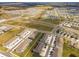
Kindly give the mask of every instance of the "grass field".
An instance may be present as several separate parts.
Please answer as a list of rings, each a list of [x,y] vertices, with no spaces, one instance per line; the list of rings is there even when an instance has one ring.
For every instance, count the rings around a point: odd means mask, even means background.
[[[12,20],[10,21],[4,23],[4,24],[17,25],[26,27],[38,29],[39,30],[50,31],[54,28],[47,26],[39,24],[27,23],[25,22],[27,21],[18,20],[16,21]]]
[[[28,27],[35,28],[39,30],[47,31],[51,31],[53,28],[46,26],[38,24],[34,24],[28,23],[26,26]]]
[[[2,13],[0,16],[2,18],[8,19],[12,17],[10,14]]]
[[[7,48],[6,48],[1,45],[0,46],[0,51],[2,51],[6,52],[7,50]]]
[[[5,43],[5,42],[9,40],[13,37],[17,35],[15,34],[17,34],[23,30],[21,29],[13,28],[13,29],[6,32],[1,35],[0,36],[0,43],[1,45]]]
[[[74,48],[68,45],[67,41],[65,44],[64,42],[63,51],[63,56],[65,57],[69,57],[71,54],[77,57],[79,57],[79,49]]]

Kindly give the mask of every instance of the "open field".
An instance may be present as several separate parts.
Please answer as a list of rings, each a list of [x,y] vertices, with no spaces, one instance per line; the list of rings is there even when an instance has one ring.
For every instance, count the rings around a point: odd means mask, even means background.
[[[8,14],[4,13],[2,13],[1,15],[0,13],[0,17],[4,19],[4,18],[7,19],[17,16],[17,15]]]
[[[29,23],[26,22],[28,21],[24,21],[18,20],[20,21],[16,20],[18,21],[10,20],[12,21],[5,22],[4,24],[16,25],[25,27],[34,28],[39,30],[50,31],[54,28],[47,26],[39,24]]]
[[[65,42],[63,46],[63,57],[69,57],[71,56],[69,55],[73,55],[77,57],[79,56],[79,49],[77,49],[68,45],[68,42]],[[73,57],[73,56],[72,56],[72,57]]]
[[[0,51],[2,51],[6,52],[7,50],[8,49],[0,45]]]
[[[13,37],[15,36],[23,30],[21,29],[13,28],[13,29],[8,31],[3,34],[0,35],[0,43],[1,45],[8,41],[9,40]]]

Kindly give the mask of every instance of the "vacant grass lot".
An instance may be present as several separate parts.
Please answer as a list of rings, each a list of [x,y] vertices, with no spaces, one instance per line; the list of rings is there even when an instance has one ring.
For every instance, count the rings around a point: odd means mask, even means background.
[[[23,30],[21,29],[13,28],[13,29],[6,32],[0,35],[0,45],[4,44],[6,42],[11,39],[11,38],[15,36]]]
[[[0,13],[0,17],[3,18],[8,19],[12,17],[12,15],[10,14],[2,13],[1,15]]]
[[[74,48],[68,45],[68,43],[64,43],[63,50],[63,55],[64,57],[68,57],[72,54],[75,56],[79,57],[79,49]]]
[[[1,45],[0,46],[0,51],[2,51],[6,52],[7,50],[7,48],[6,48]]]
[[[27,23],[25,20],[24,22],[20,20],[18,21],[19,20],[16,21],[12,20],[4,23],[5,24],[16,25],[23,26],[31,28],[34,28],[39,30],[50,31],[54,28],[47,26],[39,24]]]

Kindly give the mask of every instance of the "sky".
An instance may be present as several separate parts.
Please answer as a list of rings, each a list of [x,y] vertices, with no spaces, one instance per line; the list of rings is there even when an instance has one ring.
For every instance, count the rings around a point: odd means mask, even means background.
[[[64,5],[75,5],[79,6],[79,2],[0,2],[0,5],[14,5],[19,6],[23,6],[27,5],[25,6],[29,5],[42,4],[48,4],[61,6]]]

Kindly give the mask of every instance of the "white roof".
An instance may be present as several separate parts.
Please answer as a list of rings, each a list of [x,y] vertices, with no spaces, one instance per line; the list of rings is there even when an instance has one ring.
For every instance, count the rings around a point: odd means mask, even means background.
[[[17,37],[16,39],[9,44],[6,45],[7,48],[11,49],[17,45],[18,44],[19,44],[22,39],[22,38]]]
[[[28,38],[29,35],[31,34],[32,31],[30,31],[28,30],[28,31],[24,31],[23,33],[21,33],[21,37],[15,37],[14,40],[12,41],[11,42],[5,45],[5,47],[7,47],[7,48],[11,49],[17,45],[20,44],[22,40],[24,40],[23,38]],[[22,37],[22,38],[21,37]]]
[[[6,21],[5,19],[0,19],[0,23]]]
[[[8,57],[4,55],[5,54],[0,53],[0,57]]]

